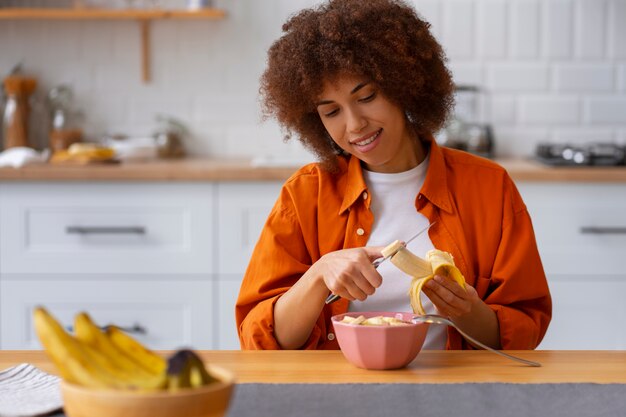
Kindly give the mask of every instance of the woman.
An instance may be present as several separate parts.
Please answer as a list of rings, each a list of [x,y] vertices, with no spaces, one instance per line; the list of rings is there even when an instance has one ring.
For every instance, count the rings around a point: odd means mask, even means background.
[[[471,336],[497,349],[534,349],[545,335],[551,316],[551,301],[527,209],[506,171],[493,162],[459,151],[439,147],[431,135],[442,127],[453,102],[453,81],[445,66],[443,50],[429,32],[429,24],[421,20],[410,7],[396,0],[333,0],[316,8],[303,10],[283,26],[284,35],[271,46],[261,88],[266,114],[275,116],[289,134],[293,133],[320,158],[320,163],[304,166],[285,183],[254,250],[237,300],[236,315],[241,344],[244,349],[338,349],[329,318],[348,311],[410,311],[408,291],[411,280],[388,261],[375,270],[371,262],[380,257],[382,248],[397,239],[405,240],[431,223],[432,227],[407,247],[420,257],[433,248],[451,252],[466,281],[465,288],[442,276],[430,281],[424,288],[426,311],[446,315]],[[472,347],[454,330],[431,325],[424,349],[463,349]],[[331,292],[343,298],[328,306],[324,300]]]

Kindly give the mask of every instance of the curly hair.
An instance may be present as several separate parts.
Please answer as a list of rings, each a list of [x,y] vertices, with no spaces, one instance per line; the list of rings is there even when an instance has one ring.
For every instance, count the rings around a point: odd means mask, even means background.
[[[295,133],[304,145],[318,156],[323,167],[334,172],[338,167],[337,159],[341,151],[328,134],[318,114],[315,103],[322,91],[324,82],[345,74],[365,77],[377,85],[383,95],[404,110],[408,123],[417,134],[434,133],[442,127],[453,104],[454,83],[445,63],[445,56],[442,48],[429,31],[430,24],[420,18],[412,8],[400,0],[332,0],[315,8],[305,9],[289,18],[282,28],[284,33],[269,49],[267,67],[261,78],[260,90],[264,118],[274,116],[286,131],[286,141]]]

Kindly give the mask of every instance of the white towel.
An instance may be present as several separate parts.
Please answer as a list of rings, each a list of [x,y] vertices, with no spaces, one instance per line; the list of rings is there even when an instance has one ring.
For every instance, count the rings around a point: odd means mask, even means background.
[[[50,153],[47,150],[40,152],[28,147],[12,147],[0,152],[0,167],[8,167],[19,168],[25,165],[33,163],[45,163]]]
[[[31,364],[23,363],[0,372],[0,417],[28,417],[51,413],[62,408],[63,404],[59,384],[61,378],[45,373]]]

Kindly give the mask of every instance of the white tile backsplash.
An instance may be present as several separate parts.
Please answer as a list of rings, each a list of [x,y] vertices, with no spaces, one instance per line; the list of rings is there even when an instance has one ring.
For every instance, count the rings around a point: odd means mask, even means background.
[[[545,63],[510,63],[494,63],[488,67],[489,74],[487,86],[494,91],[510,92],[512,91],[521,93],[528,92],[537,92],[549,90],[549,66]]]
[[[446,50],[447,54],[450,59],[469,59],[473,57],[475,53],[474,49],[475,41],[475,30],[474,3],[469,0],[449,0],[442,2],[443,6],[443,34],[441,39],[447,46]]]
[[[550,58],[569,58],[572,54],[573,8],[573,2],[569,0],[552,0],[542,2],[544,19],[542,20],[543,52],[543,56]]]
[[[610,3],[608,26],[609,30],[609,56],[617,58],[626,58],[626,1],[622,0],[615,0]]]
[[[573,125],[578,124],[580,117],[580,103],[578,98],[574,96],[570,97],[555,97],[547,95],[530,97],[522,97],[520,100],[520,120],[522,124],[529,125]]]
[[[586,119],[589,123],[594,125],[605,124],[609,124],[618,125],[626,123],[626,96],[621,96],[619,97],[596,97],[588,98],[585,107],[586,115]]]
[[[580,58],[601,58],[605,56],[607,49],[606,37],[607,17],[607,12],[608,0],[579,0],[574,2],[574,45],[575,55]]]
[[[603,63],[603,61],[598,63],[578,63],[556,64],[554,67],[554,77],[556,90],[560,92],[609,92],[614,90],[615,86],[615,69],[613,65]]]
[[[155,129],[154,114],[164,112],[178,117],[188,124],[193,134],[186,145],[191,154],[221,157],[248,157],[263,153],[286,154],[301,158],[307,153],[297,142],[283,143],[283,133],[273,120],[261,124],[258,97],[258,80],[264,69],[267,49],[281,33],[281,27],[287,17],[300,8],[318,4],[319,0],[215,0],[215,5],[226,10],[227,18],[216,21],[159,20],[151,22],[151,47],[152,81],[148,85],[141,82],[140,26],[134,21],[18,21],[0,20],[0,74],[5,74],[21,59],[26,70],[39,78],[42,93],[58,83],[69,83],[75,88],[76,104],[86,113],[88,134],[94,139],[106,132],[148,134]],[[480,85],[484,90],[485,119],[493,123],[498,155],[526,155],[532,153],[537,141],[626,141],[626,0],[408,0],[431,24],[433,33],[444,46],[455,83]],[[185,4],[181,0],[160,0],[164,7]]]
[[[507,56],[508,28],[507,2],[502,0],[486,0],[477,2],[477,34],[478,38],[477,49],[477,56],[481,58],[504,58]]]
[[[525,0],[521,1],[511,0],[509,3],[510,28],[511,32],[509,47],[512,56],[516,58],[536,58],[539,56],[540,46],[541,12],[539,0]]]

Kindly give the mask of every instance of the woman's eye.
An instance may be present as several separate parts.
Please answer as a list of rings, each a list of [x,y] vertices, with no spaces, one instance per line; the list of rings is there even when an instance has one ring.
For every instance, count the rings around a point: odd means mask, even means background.
[[[376,94],[377,93],[373,92],[371,94],[365,97],[360,99],[359,101],[362,102],[367,102],[371,101],[375,98]]]
[[[324,116],[327,117],[331,117],[337,114],[338,113],[338,109],[334,109],[334,110],[324,113]]]

